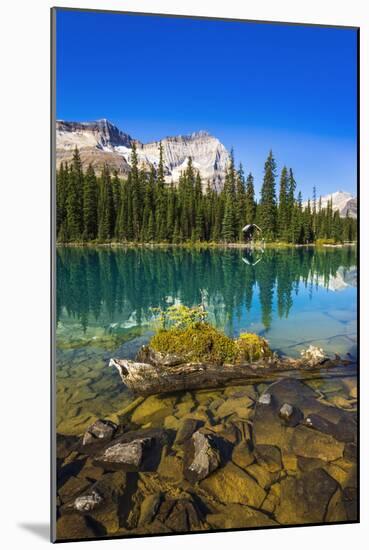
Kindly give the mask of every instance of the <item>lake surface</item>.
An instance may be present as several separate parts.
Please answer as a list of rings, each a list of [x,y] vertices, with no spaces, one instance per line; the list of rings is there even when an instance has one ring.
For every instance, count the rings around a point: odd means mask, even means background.
[[[209,313],[209,321],[233,337],[242,332],[255,332],[267,338],[272,348],[294,357],[310,344],[321,346],[327,353],[356,356],[357,349],[356,304],[356,248],[352,247],[322,249],[302,248],[253,252],[241,249],[190,250],[179,248],[94,249],[65,247],[57,249],[57,429],[58,433],[79,434],[97,417],[108,416],[122,409],[133,398],[122,386],[117,371],[107,368],[107,360],[112,356],[133,357],[140,345],[148,341],[153,329],[153,308],[180,303],[190,306],[203,303]]]

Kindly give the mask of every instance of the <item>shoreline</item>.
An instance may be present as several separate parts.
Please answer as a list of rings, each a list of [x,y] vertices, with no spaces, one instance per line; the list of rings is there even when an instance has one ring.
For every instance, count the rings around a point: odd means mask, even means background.
[[[101,248],[147,248],[151,249],[158,248],[179,248],[195,250],[198,249],[213,249],[217,248],[244,249],[246,248],[252,250],[275,249],[308,248],[336,248],[353,247],[357,246],[357,242],[337,243],[338,244],[326,243],[294,244],[290,243],[275,242],[265,243],[261,246],[251,245],[244,243],[215,243],[211,242],[179,243],[173,243],[157,242],[153,243],[143,242],[106,242],[102,243],[96,242],[56,242],[56,247]]]

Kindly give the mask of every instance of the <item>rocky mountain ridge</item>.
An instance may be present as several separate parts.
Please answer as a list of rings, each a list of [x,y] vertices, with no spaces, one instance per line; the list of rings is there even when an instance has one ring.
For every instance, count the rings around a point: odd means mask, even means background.
[[[107,120],[104,119],[92,122],[73,122],[57,120],[56,125],[56,146],[57,168],[62,161],[70,162],[72,158],[75,147],[79,149],[83,165],[92,164],[97,171],[101,171],[102,167],[105,163],[122,175],[126,175],[130,169],[133,143],[136,144],[139,163],[148,169],[153,165],[157,167],[159,160],[159,141],[151,142],[145,144],[125,133]],[[191,157],[195,168],[199,170],[205,187],[209,181],[217,188],[221,187],[230,156],[224,145],[215,137],[204,131],[200,131],[184,136],[167,137],[161,140],[163,148],[167,182],[178,181],[181,173],[187,166],[188,158]]]
[[[333,209],[334,211],[339,210],[340,216],[345,217],[347,213],[350,217],[355,218],[357,217],[357,198],[352,195],[351,193],[339,190],[333,193],[325,195],[321,197],[321,202],[322,208],[326,208],[330,200],[332,200]],[[304,202],[303,205],[306,206],[308,202]]]

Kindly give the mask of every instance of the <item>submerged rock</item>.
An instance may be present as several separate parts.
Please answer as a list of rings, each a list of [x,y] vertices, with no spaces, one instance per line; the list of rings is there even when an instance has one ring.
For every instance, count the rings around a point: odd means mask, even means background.
[[[175,532],[185,532],[203,530],[203,515],[200,509],[190,495],[187,497],[172,499],[174,498],[168,498],[161,504],[155,519],[161,522],[168,530]]]
[[[175,400],[170,398],[163,398],[155,396],[150,396],[143,401],[134,411],[131,417],[132,422],[136,424],[143,425],[149,423],[154,423],[158,421],[163,421],[165,417],[173,414],[173,409]]]
[[[83,437],[82,441],[82,445],[87,445],[92,443],[96,443],[96,441],[110,441],[113,437],[117,429],[117,425],[111,421],[102,419],[99,419],[89,426]]]
[[[185,454],[185,463],[184,474],[187,479],[192,482],[200,481],[204,479],[220,465],[220,456],[219,451],[216,446],[214,438],[209,434],[196,431],[188,444]]]
[[[215,471],[214,473],[200,483],[200,487],[207,492],[208,492],[220,502],[227,504],[229,503],[246,504],[256,508],[260,507],[266,495],[265,491],[250,475],[240,468],[230,462],[224,467]]]
[[[333,461],[343,456],[344,447],[344,443],[338,441],[330,435],[315,431],[301,425],[296,427],[291,438],[291,446],[294,453],[300,457],[320,459],[326,461]]]
[[[179,428],[177,432],[174,444],[177,445],[182,445],[186,441],[191,438],[191,437],[198,427],[200,423],[199,419],[191,418],[185,418],[181,423]]]
[[[326,522],[330,522],[347,521],[347,516],[344,502],[344,498],[342,490],[338,488],[332,497],[329,503],[326,514],[325,519]]]
[[[353,521],[357,520],[358,516],[357,511],[357,506],[358,500],[357,489],[354,487],[346,487],[343,491],[343,499],[344,505],[348,520]]]
[[[303,415],[300,410],[296,407],[288,403],[284,403],[281,407],[279,411],[279,415],[284,421],[288,425],[293,427],[299,424],[303,417]]]
[[[319,523],[324,521],[328,503],[338,487],[337,482],[330,477],[323,469],[316,469],[296,477],[289,476],[281,480],[281,491],[280,502],[276,508],[275,515],[277,521],[283,524],[292,524]]]
[[[350,413],[328,405],[319,400],[319,394],[306,384],[298,380],[292,379],[284,379],[270,385],[267,391],[272,395],[272,401],[270,405],[266,406],[258,402],[256,405],[253,423],[253,439],[255,445],[272,445],[280,448],[283,455],[295,452],[291,445],[292,434],[297,430],[300,437],[304,434],[305,441],[298,447],[308,446],[308,437],[311,437],[312,445],[315,438],[323,443],[319,436],[327,435],[327,445],[331,444],[329,437],[335,440],[346,440],[351,439],[355,436],[356,426]],[[304,421],[304,417],[310,420],[310,428],[308,422]],[[308,456],[306,450],[302,456]],[[280,416],[281,408],[284,417]],[[340,450],[342,445],[337,443]],[[313,427],[320,428],[313,431]],[[291,406],[294,411],[291,415]],[[333,441],[332,446],[337,446]],[[294,426],[296,430],[291,430]],[[334,437],[330,434],[334,432]],[[313,457],[317,457],[315,452]]]
[[[155,471],[160,461],[162,450],[165,445],[172,444],[174,437],[174,431],[160,428],[146,428],[125,433],[116,438],[96,454],[93,459],[93,464],[103,468],[105,470],[133,472],[142,471]]]
[[[161,499],[161,494],[154,494],[148,496],[142,501],[140,509],[140,514],[138,524],[140,526],[150,523],[153,519],[160,505]]]
[[[293,406],[287,403],[284,403],[280,409],[279,413],[280,417],[287,421],[291,419],[294,411]]]
[[[282,465],[281,452],[279,448],[271,445],[257,445],[254,451],[256,459],[259,464],[265,468],[270,472],[277,472],[282,469]]]
[[[232,529],[254,527],[260,527],[274,525],[278,525],[277,522],[270,518],[267,514],[244,505],[236,504],[229,504],[216,512],[207,515],[206,520],[212,528],[219,529]]]
[[[217,418],[224,418],[234,414],[242,419],[248,419],[252,413],[251,407],[255,402],[246,395],[241,396],[243,397],[233,398],[231,397],[229,398],[217,408],[216,415]]]
[[[77,511],[82,512],[90,512],[98,506],[103,502],[103,497],[97,490],[93,489],[88,493],[80,496],[75,499],[74,503],[74,507]]]
[[[58,495],[62,503],[66,503],[71,501],[72,499],[81,494],[88,488],[89,484],[88,480],[78,478],[74,476],[70,476],[68,480],[58,489]]]
[[[57,522],[56,529],[57,537],[58,541],[76,539],[92,538],[96,538],[96,534],[92,528],[87,524],[86,518],[76,513],[72,514],[67,514],[63,515],[59,518]]]
[[[267,393],[263,393],[259,398],[258,402],[261,404],[266,405],[270,405],[271,403],[272,398],[271,394],[266,392]]]
[[[180,483],[183,479],[183,462],[178,456],[174,455],[169,455],[165,454],[162,458],[158,467],[157,471],[161,479],[168,481],[172,483]]]
[[[129,442],[122,442],[116,443],[106,448],[101,456],[97,457],[97,461],[100,462],[110,464],[119,464],[129,466],[133,466],[137,468],[141,465],[145,451],[149,448],[153,439],[148,437],[134,440]]]
[[[334,435],[336,431],[336,425],[331,422],[316,414],[312,413],[312,414],[308,415],[305,420],[305,424],[309,427],[330,435]]]
[[[234,447],[232,454],[232,460],[235,464],[241,468],[245,469],[254,462],[255,458],[253,454],[250,449],[248,442],[242,440],[239,444]]]

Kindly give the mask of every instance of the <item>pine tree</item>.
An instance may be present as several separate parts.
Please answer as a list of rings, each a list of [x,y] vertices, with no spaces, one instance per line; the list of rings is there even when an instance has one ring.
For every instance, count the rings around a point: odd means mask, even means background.
[[[104,165],[101,176],[100,182],[99,205],[99,215],[100,213],[99,221],[98,234],[99,240],[103,241],[110,240],[114,237],[115,221],[114,201],[112,184],[109,169],[107,165]]]
[[[165,236],[167,240],[172,241],[173,234],[176,215],[176,194],[173,182],[172,182],[168,191],[167,192],[167,211],[166,230],[166,234]]]
[[[222,232],[223,238],[225,242],[234,242],[235,238],[235,229],[234,206],[234,201],[231,194],[229,192],[226,197],[225,207],[224,212],[222,228]]]
[[[219,200],[223,201],[224,207],[222,225],[222,237],[225,242],[234,242],[238,237],[237,209],[236,202],[236,173],[234,163],[233,149],[230,156],[230,161],[226,171],[224,187]]]
[[[236,175],[236,202],[235,219],[237,227],[236,230],[236,234],[241,242],[243,239],[243,228],[245,223],[246,209],[246,199],[245,180],[244,176],[243,167],[241,163]]]
[[[313,190],[312,210],[312,230],[315,237],[317,234],[317,201],[316,188],[314,185]]]
[[[290,167],[289,171],[288,180],[288,192],[287,196],[288,204],[287,212],[288,210],[287,221],[288,226],[291,222],[293,210],[295,203],[295,199],[296,183],[292,169]]]
[[[290,240],[293,244],[297,244],[300,243],[301,237],[301,223],[300,210],[297,204],[295,203],[292,209],[290,228]]]
[[[342,228],[340,215],[338,210],[335,210],[333,214],[332,221],[331,236],[333,239],[335,243],[342,242],[343,240]]]
[[[286,241],[290,240],[289,239],[289,218],[288,185],[289,187],[288,172],[286,166],[284,166],[281,172],[279,193],[278,216],[278,237]]]
[[[255,222],[256,214],[256,204],[255,200],[254,181],[253,175],[250,172],[247,178],[246,185],[245,209],[245,224],[252,224]]]
[[[153,242],[155,239],[155,230],[154,219],[154,215],[152,211],[150,211],[148,222],[147,231],[146,237],[148,242]]]
[[[157,176],[156,199],[156,226],[157,238],[159,242],[165,241],[167,232],[166,198],[165,180],[164,167],[164,152],[163,147],[160,141],[159,148],[159,160]]]
[[[343,240],[346,242],[351,242],[353,239],[352,223],[352,219],[349,216],[349,212],[347,209],[346,214],[344,219],[343,228]]]
[[[56,231],[57,239],[63,242],[68,239],[65,233],[66,225],[66,216],[67,212],[66,205],[67,195],[68,191],[69,175],[68,165],[66,165],[62,162],[56,178]]]
[[[314,241],[314,234],[312,224],[312,217],[310,200],[309,198],[307,205],[307,206],[303,212],[303,230],[304,244],[308,244]]]
[[[204,218],[202,205],[201,202],[197,208],[196,219],[194,237],[196,241],[200,241],[204,240]]]
[[[114,208],[115,215],[117,215],[119,211],[121,198],[121,182],[118,176],[118,172],[115,170],[113,174],[112,185],[113,196]]]
[[[155,218],[154,199],[155,174],[155,170],[153,166],[151,166],[149,177],[145,177],[142,184],[143,202],[143,209],[141,231],[141,239],[144,243],[147,237],[149,232],[151,235],[150,240],[154,239],[153,233],[155,224],[154,222]],[[151,216],[151,228],[150,232],[148,226],[149,226],[150,214]]]
[[[141,182],[140,175],[138,167],[138,163],[137,148],[135,143],[133,143],[131,157],[131,190],[132,212],[132,216],[133,240],[139,240],[140,236],[141,226],[142,206],[140,188],[141,190]]]
[[[276,164],[271,150],[270,152],[264,166],[264,177],[261,191],[260,212],[260,220],[261,228],[266,239],[267,240],[272,241],[276,238],[277,220],[277,211],[275,186],[276,172]]]
[[[66,201],[66,234],[69,240],[74,241],[80,240],[82,236],[83,220],[83,205],[82,201],[83,183],[83,176],[81,160],[78,149],[75,147],[69,178]]]
[[[83,239],[88,241],[96,239],[98,231],[98,213],[97,209],[98,197],[98,190],[97,181],[94,170],[90,163],[87,170],[84,178],[83,197]]]
[[[180,230],[180,226],[179,222],[178,217],[176,217],[173,234],[173,243],[175,244],[179,244],[181,241]]]

